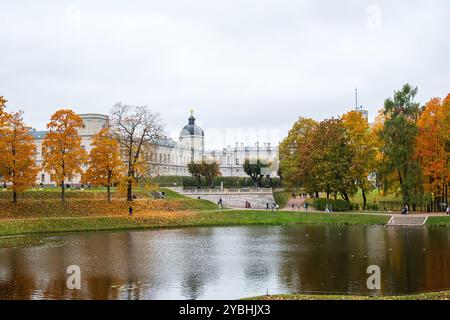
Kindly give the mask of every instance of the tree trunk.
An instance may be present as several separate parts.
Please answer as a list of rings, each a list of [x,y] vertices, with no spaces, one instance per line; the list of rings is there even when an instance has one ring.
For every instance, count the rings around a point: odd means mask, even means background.
[[[363,210],[367,209],[366,208],[367,200],[366,196],[365,191],[366,190],[362,189],[363,203]]]
[[[344,200],[349,201],[350,201],[350,200],[346,192],[341,192],[342,196],[344,199]]]
[[[110,202],[111,202],[111,194],[110,189],[110,185],[108,182],[107,189],[107,201]]]
[[[17,193],[14,189],[13,191],[13,202],[16,203],[17,201]]]
[[[65,200],[65,183],[63,179],[61,182],[61,201],[64,202]]]
[[[132,185],[130,181],[127,184],[127,201],[133,201],[132,192]]]

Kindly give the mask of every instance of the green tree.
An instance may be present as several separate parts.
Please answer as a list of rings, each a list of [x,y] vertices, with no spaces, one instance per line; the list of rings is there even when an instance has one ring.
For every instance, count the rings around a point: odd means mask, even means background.
[[[215,162],[208,162],[203,160],[201,163],[197,163],[191,162],[193,163],[188,164],[188,170],[196,181],[198,189],[202,184],[202,177],[204,178],[207,185],[211,187],[213,186],[213,182],[214,178],[220,174],[219,165]]]
[[[193,162],[188,164],[188,172],[193,176],[196,181],[197,185],[197,189],[201,187],[202,179],[202,170],[201,165],[202,164]]]
[[[268,167],[268,164],[266,164],[262,163],[260,159],[254,160],[246,159],[243,165],[243,169],[246,174],[252,179],[255,188],[260,186],[261,181],[265,174],[263,169]]]
[[[418,131],[416,123],[419,115],[419,103],[415,102],[414,99],[417,93],[417,87],[413,87],[406,83],[400,91],[394,92],[394,96],[385,100],[383,111],[385,117],[383,129],[379,131],[380,138],[382,142],[381,150],[386,161],[386,175],[394,173],[400,186],[403,200],[404,203],[414,204],[416,202],[421,183],[420,179],[421,175],[420,171],[420,167],[414,156],[414,148]]]

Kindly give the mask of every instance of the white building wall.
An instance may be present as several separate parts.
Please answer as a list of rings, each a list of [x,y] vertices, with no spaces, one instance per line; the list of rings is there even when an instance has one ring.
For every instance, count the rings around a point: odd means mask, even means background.
[[[242,167],[246,159],[252,160],[259,159],[262,161],[273,161],[277,159],[278,155],[278,148],[266,143],[252,146],[246,146],[237,143],[235,147],[228,147],[221,150],[205,151],[204,136],[193,136],[191,137],[181,137],[178,143],[172,140],[169,140],[160,145],[155,146],[150,159],[154,169],[152,173],[154,175],[190,176],[187,166],[192,160],[197,161],[208,158],[219,163],[222,176],[228,176],[247,177]],[[83,120],[85,127],[78,131],[81,137],[81,144],[88,154],[92,148],[91,142],[94,135],[99,132],[108,121],[108,116],[99,114],[79,114]],[[42,143],[46,132],[33,130],[32,133],[35,138],[36,150],[36,161],[39,167],[42,165]],[[41,170],[36,177],[36,184],[54,185],[50,178],[49,174]],[[80,184],[80,175],[66,183],[76,185]],[[276,172],[271,175],[276,177]]]

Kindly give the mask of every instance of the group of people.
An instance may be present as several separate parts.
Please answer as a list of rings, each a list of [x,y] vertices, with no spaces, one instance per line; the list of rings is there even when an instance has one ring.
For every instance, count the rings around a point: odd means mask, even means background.
[[[276,210],[277,212],[279,209],[279,205],[274,202],[271,203],[267,202],[266,203],[266,211],[270,210],[272,211]]]
[[[306,212],[307,210],[308,212],[308,208],[309,206],[307,202],[305,202],[302,204],[299,203],[297,204],[298,210],[301,210],[302,206]],[[295,203],[292,203],[291,208],[292,206],[292,210],[295,210]]]
[[[249,208],[247,209],[251,208],[251,205],[249,201],[245,201],[245,208]]]
[[[405,204],[401,211],[402,216],[403,215],[407,215],[409,212],[409,208],[407,204]],[[447,205],[446,209],[445,211],[447,215],[450,215],[450,205]]]
[[[308,194],[306,193],[300,193],[297,195],[301,198],[307,198]],[[294,193],[296,192],[292,192],[292,198],[296,199],[297,197],[298,196]]]

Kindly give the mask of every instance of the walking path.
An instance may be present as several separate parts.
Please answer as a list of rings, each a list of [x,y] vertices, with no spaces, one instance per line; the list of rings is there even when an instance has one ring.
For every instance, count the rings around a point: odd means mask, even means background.
[[[303,206],[306,199],[307,198],[297,197],[295,198],[290,198],[283,210],[296,210],[298,211],[299,209],[305,211],[306,211],[304,207]],[[291,206],[294,205],[294,207]]]
[[[429,216],[430,217],[441,216],[446,216],[446,213],[428,213],[416,212],[408,215],[404,215],[390,212],[367,212],[368,214],[381,215],[390,215],[391,217],[387,225],[390,226],[424,226]],[[291,197],[286,205],[282,210],[286,211],[306,211],[303,205],[306,199],[306,198],[299,197],[293,198]],[[313,209],[309,212],[319,212]],[[294,203],[294,209],[292,206]],[[340,214],[345,212],[339,212]]]

